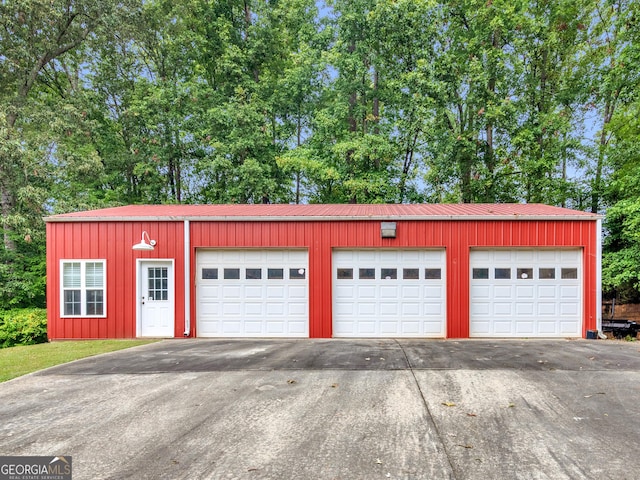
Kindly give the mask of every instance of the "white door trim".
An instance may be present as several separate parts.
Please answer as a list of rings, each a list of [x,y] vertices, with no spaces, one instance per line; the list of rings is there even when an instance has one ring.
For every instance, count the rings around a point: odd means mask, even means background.
[[[136,307],[136,336],[141,338],[142,326],[142,308],[141,299],[143,295],[142,284],[142,272],[143,264],[152,263],[171,263],[171,271],[169,277],[169,287],[172,291],[173,295],[173,311],[172,313],[174,326],[175,328],[175,303],[176,299],[175,276],[175,260],[170,258],[138,258],[136,261],[136,295],[135,299]],[[174,337],[174,329],[168,337]]]

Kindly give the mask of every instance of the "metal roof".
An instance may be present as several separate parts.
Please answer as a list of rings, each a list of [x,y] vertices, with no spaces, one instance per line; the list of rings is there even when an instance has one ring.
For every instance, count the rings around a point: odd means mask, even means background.
[[[279,204],[215,204],[211,205],[133,205],[55,215],[46,217],[45,222],[144,221],[333,221],[356,220],[549,220],[596,220],[602,217],[596,214],[541,204],[321,204],[301,205]]]

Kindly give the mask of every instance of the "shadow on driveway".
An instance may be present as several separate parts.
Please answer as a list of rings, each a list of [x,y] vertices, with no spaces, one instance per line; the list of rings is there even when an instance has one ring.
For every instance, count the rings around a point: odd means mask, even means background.
[[[38,375],[65,374],[127,374],[255,370],[260,371],[283,370],[498,370],[563,370],[567,371],[640,370],[639,347],[625,342],[582,340],[456,340],[393,339],[359,340],[328,339],[324,340],[245,339],[231,340],[190,339],[186,340],[169,340],[119,352],[85,359],[43,371]]]

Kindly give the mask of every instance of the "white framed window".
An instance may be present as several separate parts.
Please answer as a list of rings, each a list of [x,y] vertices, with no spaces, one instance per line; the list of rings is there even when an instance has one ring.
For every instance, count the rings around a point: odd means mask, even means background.
[[[99,260],[61,260],[60,267],[61,283],[61,317],[106,317],[106,260]]]

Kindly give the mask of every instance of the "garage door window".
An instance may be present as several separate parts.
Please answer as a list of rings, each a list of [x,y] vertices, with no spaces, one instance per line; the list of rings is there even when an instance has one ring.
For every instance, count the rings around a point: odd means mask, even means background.
[[[517,271],[517,278],[526,280],[529,279],[533,279],[533,269],[531,268],[518,268]]]
[[[510,279],[511,277],[511,269],[509,268],[496,268],[495,271],[495,279]]]
[[[403,269],[403,279],[410,279],[415,280],[419,279],[419,269],[415,268],[407,268]]]
[[[561,271],[561,278],[564,279],[577,279],[578,277],[577,268],[562,268]]]
[[[225,268],[224,271],[224,279],[240,279],[240,269],[238,268]]]
[[[248,279],[254,280],[261,279],[262,277],[262,270],[259,268],[247,268],[245,274],[245,278]]]
[[[268,271],[268,279],[271,279],[280,280],[284,278],[284,270],[281,268],[269,268]]]
[[[289,278],[292,279],[305,279],[306,277],[306,270],[303,268],[290,268],[289,271]]]
[[[359,279],[375,279],[375,269],[373,268],[360,268],[359,271]]]
[[[203,268],[202,271],[202,279],[209,280],[214,279],[218,279],[218,269],[216,268]]]
[[[425,271],[425,280],[440,280],[442,277],[441,269],[439,268],[426,268]]]
[[[353,279],[353,269],[351,268],[338,268],[337,271],[337,279]]]
[[[474,268],[472,272],[473,278],[474,279],[488,279],[489,277],[489,269],[487,268]]]
[[[389,280],[392,279],[397,279],[397,269],[393,268],[382,268],[381,271],[381,278]]]
[[[542,280],[549,279],[555,279],[555,268],[540,268],[539,271],[539,279],[544,279]]]

